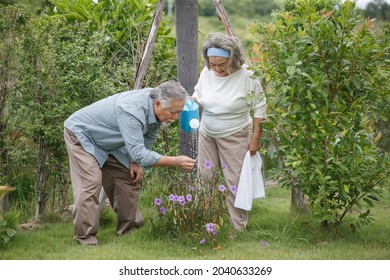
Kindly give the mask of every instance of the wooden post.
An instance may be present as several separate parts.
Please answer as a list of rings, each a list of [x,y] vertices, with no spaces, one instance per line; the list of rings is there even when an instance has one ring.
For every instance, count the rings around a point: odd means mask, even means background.
[[[175,0],[176,5],[175,9],[176,13],[176,31],[178,82],[185,88],[189,95],[193,95],[194,88],[198,80],[198,4],[198,0]],[[179,129],[180,154],[195,158],[197,157],[197,135],[193,135],[185,132]]]
[[[135,81],[134,85],[134,89],[140,89],[142,86],[142,81],[146,73],[147,68],[150,61],[152,50],[156,37],[157,32],[161,21],[162,19],[162,14],[164,7],[164,0],[158,0],[156,11],[153,18],[152,24],[150,28],[148,37],[142,57],[137,69]]]
[[[180,83],[191,96],[198,79],[198,15],[197,0],[176,0],[176,5],[175,9],[176,13],[176,32],[178,79]]]

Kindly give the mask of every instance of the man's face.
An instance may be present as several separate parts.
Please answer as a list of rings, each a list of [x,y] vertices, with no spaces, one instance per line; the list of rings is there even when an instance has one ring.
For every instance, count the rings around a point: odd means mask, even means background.
[[[164,108],[161,106],[161,102],[158,100],[154,100],[154,110],[155,114],[160,121],[165,126],[167,126],[176,120],[183,109],[184,108],[185,100],[176,100],[171,102],[169,107],[168,108]]]

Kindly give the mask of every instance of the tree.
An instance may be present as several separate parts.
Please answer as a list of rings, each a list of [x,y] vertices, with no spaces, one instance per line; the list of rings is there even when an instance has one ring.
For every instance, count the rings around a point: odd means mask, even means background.
[[[370,208],[383,192],[382,183],[389,173],[389,162],[377,146],[380,136],[373,125],[375,119],[386,114],[385,107],[389,90],[388,49],[388,40],[370,31],[370,20],[364,21],[355,8],[354,1],[323,0],[293,1],[286,0],[281,3],[280,8],[273,16],[271,23],[255,25],[252,30],[259,36],[259,42],[256,46],[255,69],[258,75],[264,76],[267,83],[267,103],[272,111],[270,129],[273,129],[273,138],[278,148],[277,152],[283,163],[283,168],[278,173],[281,184],[285,187],[296,188],[307,197],[310,209],[324,227],[338,226],[347,216],[354,219],[351,223],[359,225],[370,221]],[[388,36],[388,32],[384,32],[383,36]]]
[[[11,181],[11,174],[12,158],[11,160],[12,149],[11,144],[14,138],[20,133],[12,128],[12,123],[13,107],[9,105],[9,99],[12,99],[15,94],[15,85],[20,72],[21,66],[18,62],[18,40],[19,36],[22,32],[25,23],[29,17],[28,13],[24,7],[18,5],[6,7],[0,6],[0,34],[0,121],[0,184],[8,185]],[[4,205],[6,209],[8,196],[5,196]]]
[[[374,0],[373,2],[369,2],[366,7],[364,14],[365,17],[370,17],[371,19],[375,18],[386,21],[390,20],[390,5],[384,0]]]

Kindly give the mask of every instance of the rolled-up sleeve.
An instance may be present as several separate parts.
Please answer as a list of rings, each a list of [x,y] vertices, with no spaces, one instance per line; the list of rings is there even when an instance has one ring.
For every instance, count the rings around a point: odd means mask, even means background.
[[[261,85],[257,80],[254,87],[253,95],[251,97],[251,109],[253,110],[254,118],[266,118],[266,107],[267,109],[266,102],[266,98],[263,92]]]

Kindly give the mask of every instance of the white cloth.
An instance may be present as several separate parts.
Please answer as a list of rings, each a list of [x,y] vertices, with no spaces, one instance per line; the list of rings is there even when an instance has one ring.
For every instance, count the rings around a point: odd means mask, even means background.
[[[257,151],[255,155],[251,156],[249,150],[245,156],[243,164],[237,191],[234,206],[237,208],[243,209],[249,211],[252,209],[252,203],[254,199],[265,197],[265,193],[264,182],[261,170],[262,166],[262,159]]]

